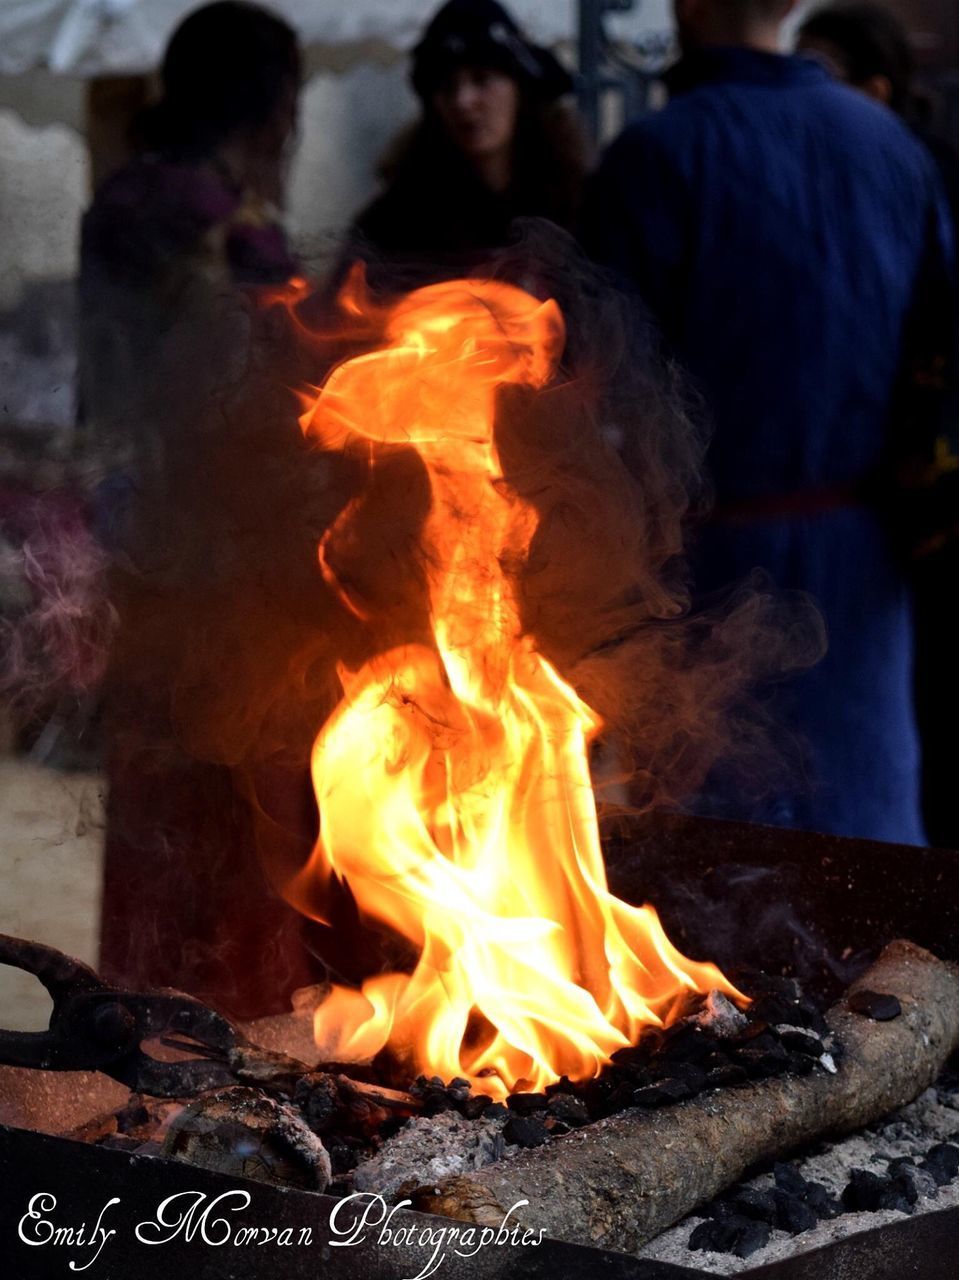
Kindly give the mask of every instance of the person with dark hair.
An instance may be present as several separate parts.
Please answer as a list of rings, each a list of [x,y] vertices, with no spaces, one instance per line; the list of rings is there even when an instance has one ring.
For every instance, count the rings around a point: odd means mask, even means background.
[[[921,844],[918,738],[911,695],[912,645],[910,595],[882,502],[899,429],[894,419],[905,367],[932,369],[939,354],[913,309],[917,297],[933,288],[953,307],[951,234],[940,184],[930,157],[895,115],[834,80],[814,60],[780,52],[781,26],[792,0],[673,0],[683,56],[668,76],[668,107],[627,127],[603,159],[586,218],[591,249],[639,291],[659,322],[663,344],[699,388],[715,427],[708,457],[716,506],[694,549],[695,580],[700,600],[760,567],[777,587],[809,592],[823,610],[829,637],[829,653],[815,668],[767,692],[770,710],[803,752],[790,779],[749,805],[735,779],[717,777],[698,802],[703,812],[848,835]]]
[[[953,146],[929,127],[929,100],[915,88],[916,64],[908,33],[896,15],[880,3],[851,1],[814,9],[799,29],[797,46],[800,52],[819,60],[833,76],[893,110],[908,123],[936,160],[954,218],[959,225],[959,156]]]
[[[130,280],[164,272],[181,255],[195,255],[214,230],[221,230],[223,265],[233,279],[245,283],[282,281],[293,271],[293,262],[276,218],[276,209],[282,202],[284,169],[295,130],[300,64],[296,35],[286,23],[258,6],[236,0],[220,0],[189,14],[172,36],[161,69],[162,97],[138,121],[134,131],[139,153],[127,167],[105,179],[83,225],[84,284],[95,289],[101,276]]]
[[[281,1010],[291,989],[312,978],[300,941],[300,921],[266,884],[254,836],[257,816],[242,796],[234,767],[251,746],[252,709],[263,689],[254,644],[283,664],[283,652],[268,649],[292,628],[284,575],[310,574],[316,553],[306,542],[267,575],[264,571],[291,495],[289,473],[305,465],[266,407],[237,392],[250,374],[252,329],[259,321],[249,291],[286,282],[298,269],[279,221],[286,161],[295,128],[301,66],[297,38],[286,22],[254,4],[223,0],[190,13],[171,38],[161,69],[162,97],[139,121],[137,157],[102,183],[83,222],[80,281],[82,460],[99,534],[111,561],[111,599],[120,619],[103,695],[108,784],[101,947],[101,970],[120,983],[187,989],[240,1016]],[[306,765],[289,783],[307,848],[312,837]],[[283,398],[275,387],[273,415],[282,411]]]
[[[365,256],[428,262],[433,271],[463,272],[482,255],[508,244],[514,219],[540,216],[568,229],[575,223],[586,166],[586,143],[573,108],[564,100],[572,91],[572,79],[550,51],[527,40],[511,16],[494,0],[449,0],[434,16],[413,51],[411,79],[423,107],[420,121],[398,139],[383,167],[387,188],[358,218],[353,231],[357,250]]]
[[[913,98],[914,60],[907,33],[897,18],[887,9],[877,3],[848,3],[817,8],[805,19],[799,31],[797,47],[803,52],[819,58],[833,75],[893,109],[898,115],[909,115]]]
[[[945,361],[945,393],[929,426],[925,460],[911,505],[916,512],[912,572],[915,602],[917,711],[922,745],[923,809],[929,840],[947,847],[959,847],[959,820],[953,798],[955,716],[959,707],[959,672],[955,663],[956,631],[950,591],[959,574],[959,334],[955,316],[937,317],[933,302],[926,304],[926,322],[951,354]],[[832,75],[892,109],[905,120],[936,162],[951,211],[954,231],[959,230],[959,154],[951,143],[928,128],[928,105],[914,87],[915,63],[907,32],[895,15],[877,3],[834,4],[815,10],[799,28],[799,50],[821,60]],[[946,344],[949,323],[953,326],[952,340]]]

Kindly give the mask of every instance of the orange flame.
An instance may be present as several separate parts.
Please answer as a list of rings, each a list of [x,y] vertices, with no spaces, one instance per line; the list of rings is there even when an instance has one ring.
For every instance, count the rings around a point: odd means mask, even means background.
[[[401,932],[420,952],[414,972],[369,978],[359,991],[336,986],[315,1013],[316,1041],[331,1058],[368,1058],[387,1045],[418,1070],[448,1079],[460,1075],[493,1096],[596,1075],[615,1050],[635,1042],[644,1027],[660,1025],[679,995],[716,989],[740,996],[713,965],[690,962],[670,944],[652,907],[634,908],[608,891],[588,764],[588,746],[600,727],[598,719],[522,632],[515,594],[504,565],[520,563],[536,527],[536,513],[504,486],[493,431],[496,389],[509,383],[541,388],[552,378],[564,345],[564,325],[558,307],[505,284],[462,279],[417,290],[387,313],[384,347],[346,362],[334,371],[300,422],[329,449],[357,443],[414,446],[428,475],[432,498],[419,549],[427,579],[432,639],[390,648],[355,671],[340,668],[344,697],[314,743],[312,766],[321,830],[311,859],[289,891],[300,902],[332,874],[347,882],[361,911]],[[319,547],[323,575],[354,615],[367,618],[370,606],[338,576],[327,549],[355,517],[349,505]]]

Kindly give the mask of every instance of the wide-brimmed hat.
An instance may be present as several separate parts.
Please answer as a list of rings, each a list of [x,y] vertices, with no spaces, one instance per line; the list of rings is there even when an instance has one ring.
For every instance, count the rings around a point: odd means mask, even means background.
[[[572,78],[550,51],[529,41],[506,10],[494,0],[449,0],[434,16],[412,54],[412,84],[421,98],[429,97],[453,68],[464,66],[482,66],[504,71],[539,98],[551,100],[572,92]]]

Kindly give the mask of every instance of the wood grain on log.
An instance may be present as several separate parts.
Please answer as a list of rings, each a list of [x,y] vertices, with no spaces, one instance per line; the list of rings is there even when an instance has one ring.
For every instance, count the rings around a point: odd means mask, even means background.
[[[959,970],[906,941],[893,942],[829,1014],[828,1021],[843,1051],[838,1073],[774,1078],[736,1089],[724,1089],[653,1112],[631,1110],[590,1125],[544,1147],[524,1151],[497,1164],[417,1191],[414,1207],[483,1225],[497,1226],[516,1201],[529,1200],[529,1219],[553,1238],[625,1251],[635,1249],[723,1190],[759,1160],[781,1156],[822,1136],[853,1131],[910,1102],[937,1077],[951,1052],[959,1046]],[[902,1002],[902,1016],[887,1022],[874,1022],[849,1010],[846,1001],[857,989],[893,994]]]

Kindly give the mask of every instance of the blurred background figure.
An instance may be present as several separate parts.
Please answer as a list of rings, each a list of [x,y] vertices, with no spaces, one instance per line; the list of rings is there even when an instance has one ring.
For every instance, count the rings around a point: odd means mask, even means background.
[[[568,229],[576,220],[587,163],[587,146],[574,109],[566,100],[574,85],[570,76],[550,51],[527,40],[511,16],[494,0],[450,0],[435,15],[412,54],[412,83],[423,109],[419,121],[395,140],[382,166],[386,189],[357,219],[354,230],[362,253],[423,262],[434,273],[460,274],[485,255],[509,242],[514,219],[540,216]]]
[[[287,527],[272,506],[275,476],[292,521],[296,495],[285,479],[296,464],[297,432],[288,401],[278,392],[265,405],[236,390],[249,375],[252,331],[258,313],[247,287],[283,284],[296,268],[279,220],[288,152],[295,128],[301,62],[295,33],[285,22],[253,4],[225,0],[194,11],[174,32],[161,65],[162,97],[138,122],[139,154],[101,185],[83,222],[80,287],[82,444],[97,528],[112,560],[110,592],[119,622],[106,684],[105,726],[108,796],[100,959],[102,972],[126,984],[185,988],[241,1016],[286,1008],[290,990],[308,979],[297,916],[271,892],[259,863],[252,808],[241,795],[234,770],[255,748],[262,677],[250,650],[259,645],[259,662],[282,670],[290,604],[283,592],[290,576],[316,563],[311,534],[304,529],[302,544],[276,551]],[[314,829],[305,770],[289,783],[277,777],[278,803],[294,806],[308,848]],[[263,558],[274,560],[268,586]]]
[[[197,10],[184,20],[171,38],[161,69],[162,99],[143,113],[134,129],[141,153],[101,184],[83,221],[80,287],[80,410],[85,447],[94,460],[116,472],[117,463],[138,453],[140,465],[156,466],[163,438],[183,411],[167,398],[187,386],[192,398],[223,373],[187,342],[171,353],[180,376],[158,368],[157,336],[169,332],[172,319],[233,284],[280,283],[293,273],[294,263],[279,221],[285,165],[294,132],[300,69],[297,41],[292,29],[262,8],[235,0],[224,0]],[[201,383],[181,376],[184,357]]]
[[[922,504],[912,548],[912,579],[915,599],[916,695],[922,754],[923,811],[929,842],[959,848],[959,822],[954,801],[955,725],[959,704],[959,670],[954,659],[959,643],[952,600],[959,573],[959,394],[955,385],[956,355],[951,361],[951,383],[936,412],[925,425],[927,465],[917,487],[916,505]],[[834,76],[892,109],[905,120],[935,159],[951,210],[954,238],[959,225],[959,152],[930,126],[929,100],[915,85],[915,64],[907,32],[895,16],[877,3],[834,4],[814,11],[799,30],[799,49],[821,60]],[[935,299],[923,298],[917,304],[925,309],[931,342],[945,344],[950,315],[936,316]],[[913,441],[913,452],[918,456],[922,441]],[[959,336],[953,336],[953,353],[959,348]]]
[[[770,712],[795,738],[803,765],[777,790],[749,802],[745,780],[718,779],[701,801],[703,811],[843,834],[920,844],[919,750],[911,692],[912,630],[909,589],[880,503],[899,443],[894,415],[905,372],[938,368],[943,358],[912,302],[946,289],[952,271],[950,237],[938,178],[929,155],[892,113],[834,80],[811,59],[780,54],[781,25],[791,0],[675,0],[683,58],[668,76],[669,106],[627,128],[605,156],[587,213],[587,234],[595,252],[634,284],[657,317],[666,349],[679,358],[703,396],[716,428],[709,455],[717,505],[693,555],[700,599],[760,567],[778,587],[809,591],[825,613],[830,649],[820,665],[770,694]]]
[[[959,219],[959,157],[953,145],[932,126],[931,100],[915,83],[915,60],[907,31],[897,16],[880,4],[866,2],[828,5],[814,10],[798,30],[798,50],[819,59],[834,76],[890,108],[907,122],[932,153],[938,165],[953,217]]]

